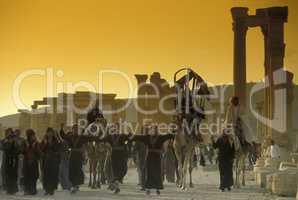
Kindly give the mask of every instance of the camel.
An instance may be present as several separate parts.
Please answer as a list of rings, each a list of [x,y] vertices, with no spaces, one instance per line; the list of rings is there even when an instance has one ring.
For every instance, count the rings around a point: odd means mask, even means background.
[[[234,165],[235,172],[235,176],[234,187],[236,188],[240,188],[240,185],[244,186],[245,186],[245,176],[246,164],[246,160],[248,157],[250,151],[251,145],[245,141],[244,144],[241,144],[239,138],[236,136],[234,136],[235,155],[235,167]],[[240,178],[242,179],[240,184]]]
[[[178,163],[178,169],[177,186],[184,190],[188,187],[186,185],[186,181],[187,169],[189,173],[189,187],[193,187],[192,177],[193,163],[193,155],[195,147],[195,146],[200,143],[190,138],[185,139],[187,138],[181,134],[177,134],[174,141],[174,149],[175,153]]]
[[[245,176],[246,164],[246,160],[251,152],[256,152],[257,150],[257,145],[254,145],[254,142],[248,142],[246,137],[244,136],[250,134],[247,129],[244,128],[243,120],[241,118],[239,114],[231,117],[229,118],[234,118],[235,124],[232,133],[232,137],[234,142],[235,154],[235,166],[234,164],[235,176],[234,187],[236,188],[240,188],[240,185],[245,186]],[[230,116],[227,116],[227,122],[229,117]],[[240,178],[242,179],[240,184]]]
[[[86,149],[89,162],[89,171],[90,175],[89,180],[89,187],[93,188],[93,189],[97,188],[101,188],[101,183],[104,182],[105,177],[104,176],[104,168],[107,155],[108,151],[108,148],[106,144],[99,142],[91,142],[86,144]],[[83,134],[86,135],[90,135],[97,136],[101,138],[103,138],[106,134],[107,121],[103,118],[96,118],[94,122],[89,124],[87,128],[84,130]]]
[[[174,76],[174,80],[176,85],[176,91],[177,95],[176,104],[176,119],[175,119],[177,127],[176,134],[173,145],[175,153],[178,163],[178,175],[177,186],[183,190],[187,189],[186,182],[187,170],[189,170],[190,183],[189,186],[193,188],[192,177],[192,167],[193,157],[195,146],[199,145],[202,140],[199,130],[199,126],[201,122],[204,118],[204,108],[206,97],[209,93],[207,85],[201,77],[192,70],[188,68],[183,68],[176,72]],[[186,70],[186,74],[178,80],[177,79],[178,74]],[[190,89],[190,84],[192,85]]]
[[[101,143],[91,142],[93,143],[88,143],[86,147],[89,163],[89,170],[90,174],[89,181],[89,187],[94,188],[92,189],[101,188],[101,183],[104,183],[105,176],[104,175],[104,168],[107,155],[107,148],[106,144],[102,143]]]

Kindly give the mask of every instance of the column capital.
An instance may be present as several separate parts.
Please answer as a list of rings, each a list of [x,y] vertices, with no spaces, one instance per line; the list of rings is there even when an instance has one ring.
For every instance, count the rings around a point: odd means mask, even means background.
[[[232,17],[234,21],[236,21],[242,18],[248,17],[248,10],[250,10],[246,7],[235,7],[231,8]]]
[[[286,6],[284,7],[274,7],[259,9],[256,10],[256,14],[257,16],[261,16],[268,17],[268,18],[280,20],[284,22],[287,22],[288,16],[288,7]]]

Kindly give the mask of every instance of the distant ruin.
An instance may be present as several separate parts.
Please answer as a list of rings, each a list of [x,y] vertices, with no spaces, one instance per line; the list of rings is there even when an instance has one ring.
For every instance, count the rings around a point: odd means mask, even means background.
[[[293,100],[292,93],[293,81],[293,73],[284,70],[284,57],[285,53],[284,32],[284,25],[287,21],[288,15],[288,7],[274,7],[261,9],[257,9],[255,15],[248,15],[248,8],[244,7],[235,7],[231,9],[233,21],[234,41],[234,82],[235,90],[234,94],[239,97],[244,109],[246,108],[247,101],[246,94],[246,35],[249,27],[260,27],[262,31],[264,38],[265,59],[264,63],[265,75],[264,73],[265,81],[265,85],[268,85],[264,92],[264,100],[263,105],[259,105],[263,115],[269,119],[274,119],[275,94],[276,90],[284,88],[286,91],[286,102],[284,102],[288,107],[286,111],[290,119],[291,115],[291,104]],[[288,138],[283,134],[277,132],[270,128],[273,124],[266,124],[264,128],[265,136],[273,138],[283,146],[287,146],[288,142]],[[280,83],[275,83],[282,78],[281,76],[286,77],[286,82]]]

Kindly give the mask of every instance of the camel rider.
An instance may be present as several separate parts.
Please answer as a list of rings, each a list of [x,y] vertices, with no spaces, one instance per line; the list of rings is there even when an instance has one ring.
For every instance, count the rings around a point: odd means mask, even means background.
[[[99,108],[99,101],[97,100],[93,108],[88,112],[87,117],[88,125],[96,121],[96,119],[100,118],[100,119],[104,118],[104,117],[101,110]]]
[[[191,138],[200,142],[202,141],[202,138],[199,132],[196,127],[197,127],[200,121],[205,118],[203,107],[200,104],[201,99],[199,98],[195,99],[193,98],[193,94],[188,93],[185,88],[184,88],[182,92],[182,98],[179,107],[180,112],[178,113],[178,117],[177,121],[179,121],[184,127],[184,131],[191,136]]]

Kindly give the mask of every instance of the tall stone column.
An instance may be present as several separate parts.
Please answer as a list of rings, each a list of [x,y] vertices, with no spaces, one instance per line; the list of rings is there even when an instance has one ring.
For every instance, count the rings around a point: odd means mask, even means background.
[[[242,108],[245,108],[246,102],[246,35],[248,27],[247,28],[246,22],[246,18],[248,15],[248,8],[236,7],[231,9],[233,20],[234,42],[234,95],[239,97],[240,103],[242,106]]]
[[[280,83],[277,83],[277,80],[274,80],[274,73],[284,68],[285,43],[284,42],[284,23],[287,22],[288,11],[288,7],[271,7],[273,8],[261,9],[257,10],[257,15],[264,14],[267,18],[267,24],[262,29],[265,36],[265,76],[268,77],[268,84],[269,86],[266,90],[265,98],[266,110],[266,116],[270,119],[274,119],[275,107],[275,91],[280,89]],[[281,136],[279,132],[271,128],[273,124],[269,124],[269,128],[267,128],[267,134],[277,141],[281,140],[278,138],[287,138]],[[281,141],[281,145],[285,146],[287,144],[286,140]],[[283,76],[282,74],[277,76]],[[283,111],[287,113],[287,110]]]

